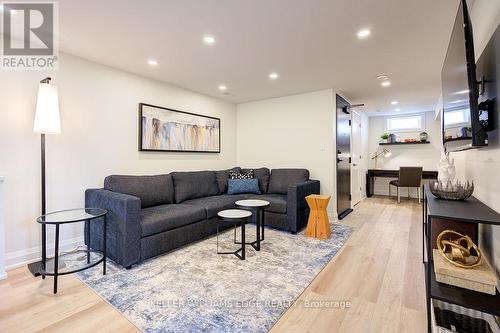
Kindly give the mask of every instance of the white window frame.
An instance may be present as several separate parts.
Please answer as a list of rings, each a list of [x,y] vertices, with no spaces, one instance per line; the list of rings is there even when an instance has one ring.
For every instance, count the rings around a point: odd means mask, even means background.
[[[385,116],[384,121],[384,123],[385,131],[389,133],[394,133],[415,132],[421,132],[426,130],[425,118],[425,114],[423,113],[414,113],[414,114],[392,115]],[[418,127],[413,128],[395,129],[390,129],[388,125],[389,120],[392,119],[405,118],[409,118],[411,117],[420,117],[420,126]]]
[[[461,111],[464,113],[466,121],[464,122],[455,123],[451,124],[444,124],[444,128],[447,129],[454,128],[458,128],[463,127],[470,126],[471,123],[470,118],[470,109],[466,108],[465,109],[457,108],[457,109],[446,111],[448,112],[452,112]],[[443,116],[443,122],[444,122],[445,117]],[[443,115],[446,114],[443,111]]]

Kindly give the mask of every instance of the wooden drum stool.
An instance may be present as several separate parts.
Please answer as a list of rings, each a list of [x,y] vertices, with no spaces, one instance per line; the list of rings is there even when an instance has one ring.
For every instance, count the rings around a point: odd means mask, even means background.
[[[310,213],[307,227],[305,233],[306,237],[312,237],[320,239],[328,239],[331,234],[329,221],[327,211],[326,209],[330,200],[331,196],[321,195],[317,195],[313,194],[305,197],[306,200],[310,208]]]

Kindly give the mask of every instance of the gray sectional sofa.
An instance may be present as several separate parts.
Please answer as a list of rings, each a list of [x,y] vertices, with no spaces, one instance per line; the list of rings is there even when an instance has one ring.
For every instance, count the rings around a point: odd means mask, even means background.
[[[103,189],[86,189],[85,196],[86,207],[99,207],[109,211],[107,229],[107,252],[109,257],[117,263],[129,269],[132,265],[190,243],[207,237],[216,233],[216,225],[217,213],[221,210],[235,207],[235,201],[248,198],[259,198],[269,201],[271,205],[264,210],[266,226],[280,229],[295,233],[306,226],[309,210],[304,197],[310,194],[318,194],[320,189],[319,181],[309,179],[309,171],[305,169],[275,169],[271,171],[267,168],[253,169],[255,177],[259,179],[259,187],[262,194],[249,194],[227,195],[227,186],[230,170],[247,171],[238,167],[229,170],[213,171],[175,172],[161,175],[145,176],[112,175],[105,178]],[[101,223],[91,223],[90,241],[91,248],[100,249],[102,242]]]

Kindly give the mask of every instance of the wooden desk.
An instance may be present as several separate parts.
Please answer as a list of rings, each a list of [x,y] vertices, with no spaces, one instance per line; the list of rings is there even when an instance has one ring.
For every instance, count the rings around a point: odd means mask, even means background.
[[[374,178],[377,177],[394,178],[398,178],[399,174],[399,170],[372,169],[368,169],[366,176],[366,193],[367,197],[372,197],[374,190]],[[438,175],[438,171],[425,171],[424,169],[422,176],[423,179],[437,179]]]

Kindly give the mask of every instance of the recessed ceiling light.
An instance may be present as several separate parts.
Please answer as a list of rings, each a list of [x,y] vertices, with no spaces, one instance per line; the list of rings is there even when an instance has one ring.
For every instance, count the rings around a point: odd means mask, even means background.
[[[384,80],[386,81],[382,81],[381,86],[383,87],[387,87],[391,86],[391,82],[388,80]]]
[[[460,91],[454,92],[453,95],[457,95],[470,93],[469,92],[469,90],[462,90]]]
[[[398,103],[398,101],[393,101],[392,100],[391,105],[397,105]]]
[[[277,79],[279,76],[279,74],[275,72],[273,72],[269,74],[269,78],[273,80]]]
[[[400,108],[395,108],[395,111],[400,111]]]
[[[151,66],[156,66],[158,65],[158,61],[155,59],[150,59],[146,62]]]
[[[369,29],[362,29],[357,32],[357,37],[360,39],[364,39],[370,36],[371,32]]]
[[[460,99],[458,100],[450,101],[450,104],[455,104],[465,102],[468,100],[464,99]]]
[[[218,89],[221,91],[226,91],[227,90],[227,86],[222,84],[218,86]]]
[[[215,42],[215,37],[210,35],[207,35],[203,37],[203,40],[205,44],[209,45],[213,45]]]

